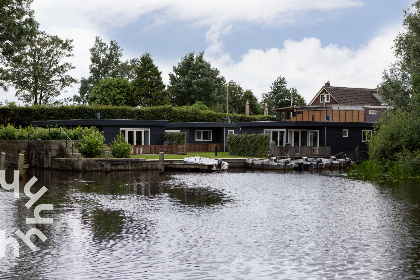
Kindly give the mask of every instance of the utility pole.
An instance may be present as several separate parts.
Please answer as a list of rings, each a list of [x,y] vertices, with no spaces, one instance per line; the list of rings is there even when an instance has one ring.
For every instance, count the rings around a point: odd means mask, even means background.
[[[229,87],[229,83],[227,83],[227,115],[228,113],[228,93]]]

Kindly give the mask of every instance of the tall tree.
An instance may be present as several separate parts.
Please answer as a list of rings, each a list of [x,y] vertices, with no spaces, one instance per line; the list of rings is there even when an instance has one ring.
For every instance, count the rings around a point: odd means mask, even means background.
[[[220,76],[219,70],[211,67],[211,64],[204,59],[204,52],[200,52],[196,57],[193,53],[186,55],[178,65],[179,66],[173,68],[173,73],[169,73],[170,83],[168,89],[172,104],[178,106],[191,105],[198,101],[202,102],[206,105],[210,107],[216,106],[226,100],[224,96],[226,92],[224,87],[225,81],[224,77]]]
[[[12,60],[18,60],[22,59],[20,53],[30,42],[37,30],[39,24],[34,20],[33,13],[30,7],[32,0],[0,0],[0,73],[4,69],[1,65]],[[0,81],[0,85],[6,90],[8,85],[1,80]]]
[[[252,92],[253,91],[248,90],[244,91],[241,86],[232,81],[228,85],[228,93],[229,113],[240,114],[244,114],[245,112],[246,101],[250,102],[249,103],[249,111],[250,115],[261,114],[262,110],[261,105],[259,104],[257,99]]]
[[[140,59],[139,66],[135,69],[136,76],[132,83],[132,91],[131,106],[156,106],[168,104],[169,102],[165,88],[165,86],[162,80],[161,73],[158,68],[154,63],[149,53],[145,53]]]
[[[134,78],[135,74],[134,70],[139,62],[136,58],[129,61],[122,62],[121,59],[123,55],[122,52],[123,51],[119,44],[114,40],[110,41],[109,45],[103,41],[99,36],[96,36],[94,46],[90,49],[91,57],[91,63],[89,67],[90,76],[86,78],[82,78],[78,96],[74,96],[73,99],[75,102],[84,104],[88,102],[88,95],[93,89],[95,85],[105,78],[114,78],[118,77],[130,79]]]
[[[384,77],[379,89],[384,101],[394,109],[386,114],[383,114],[376,126],[375,132],[369,145],[369,155],[371,159],[386,166],[398,162],[402,171],[406,167],[415,169],[416,174],[420,167],[420,158],[419,154],[420,146],[420,49],[420,1],[418,0],[412,6],[412,8],[404,11],[405,17],[403,24],[404,31],[398,35],[395,41],[394,51],[396,58],[396,62],[389,70],[384,73]]]
[[[284,77],[279,76],[272,84],[268,93],[263,93],[263,99],[262,104],[267,103],[268,110],[270,111],[274,109],[279,108],[285,107],[293,105],[305,105],[305,101],[303,97],[299,94],[295,88],[287,88],[287,82]]]
[[[115,78],[106,78],[102,80],[94,86],[93,90],[89,93],[88,100],[89,104],[111,105],[116,106],[125,106],[130,104],[131,100],[131,86],[129,80],[122,78],[119,77]]]
[[[0,3],[0,56],[2,60],[10,60],[24,48],[30,41],[32,36],[34,36],[38,27],[38,23],[34,20],[33,13],[30,7],[32,0],[2,0]]]
[[[416,1],[412,6],[412,9],[408,9],[404,11],[405,17],[403,24],[404,32],[400,33],[395,40],[394,52],[396,57],[396,63],[392,65],[390,69],[384,72],[383,80],[380,86],[380,93],[382,97],[387,103],[395,108],[401,108],[406,109],[415,103],[412,102],[413,97],[417,102],[420,94],[420,22],[419,18],[420,14],[420,1]],[[419,107],[416,101],[415,108]]]
[[[55,97],[59,96],[63,89],[78,81],[66,73],[75,67],[69,62],[63,62],[62,60],[73,56],[72,52],[73,48],[72,44],[72,40],[63,40],[56,36],[49,35],[44,32],[38,32],[30,44],[25,47],[21,52],[21,59],[17,60],[12,60],[6,63],[6,66],[1,73],[2,79],[9,85],[13,85],[16,90],[16,96],[26,103],[41,104],[48,104]]]

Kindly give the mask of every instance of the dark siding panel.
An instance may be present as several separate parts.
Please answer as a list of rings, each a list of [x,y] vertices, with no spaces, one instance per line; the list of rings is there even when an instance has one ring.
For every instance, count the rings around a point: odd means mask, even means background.
[[[165,133],[165,128],[163,127],[151,127],[150,130],[150,145],[162,145],[163,143],[162,139],[163,137],[164,131]]]
[[[327,128],[327,146],[331,146],[331,153],[336,154],[341,152],[345,152],[354,151],[358,146],[359,151],[368,151],[367,143],[362,142],[362,130],[367,130],[369,129],[357,128],[353,128],[342,126],[344,127],[338,127],[330,128],[332,127]],[[342,137],[342,129],[348,129],[348,137]]]
[[[163,144],[162,140],[163,134],[165,131],[165,127],[163,126],[151,126],[153,127],[145,126],[132,126],[127,125],[121,127],[130,128],[149,128],[150,130],[150,144],[153,145],[159,145]],[[105,144],[110,144],[116,137],[120,132],[120,126],[103,126],[103,128],[105,139]]]
[[[103,129],[105,140],[104,144],[109,144],[117,137],[120,132],[120,131],[119,127],[115,126],[104,126]]]

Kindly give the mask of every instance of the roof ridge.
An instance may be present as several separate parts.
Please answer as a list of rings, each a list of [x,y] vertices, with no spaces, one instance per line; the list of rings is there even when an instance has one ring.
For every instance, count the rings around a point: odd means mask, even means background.
[[[349,87],[333,86],[323,86],[326,88],[338,88],[353,89],[359,89],[374,90],[378,90],[375,88],[376,89],[368,88],[361,88]]]

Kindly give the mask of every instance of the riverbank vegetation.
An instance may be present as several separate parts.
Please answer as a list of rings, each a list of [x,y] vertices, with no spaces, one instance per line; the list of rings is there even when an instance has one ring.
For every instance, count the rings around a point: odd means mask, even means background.
[[[369,154],[370,160],[358,166],[348,174],[362,178],[388,177],[394,179],[420,177],[420,43],[420,1],[416,1],[411,8],[405,11],[405,17],[403,25],[404,31],[397,36],[394,47],[396,59],[396,63],[392,65],[390,69],[384,72],[383,80],[380,86],[379,91],[384,101],[391,107],[375,125],[375,130],[369,143]]]

